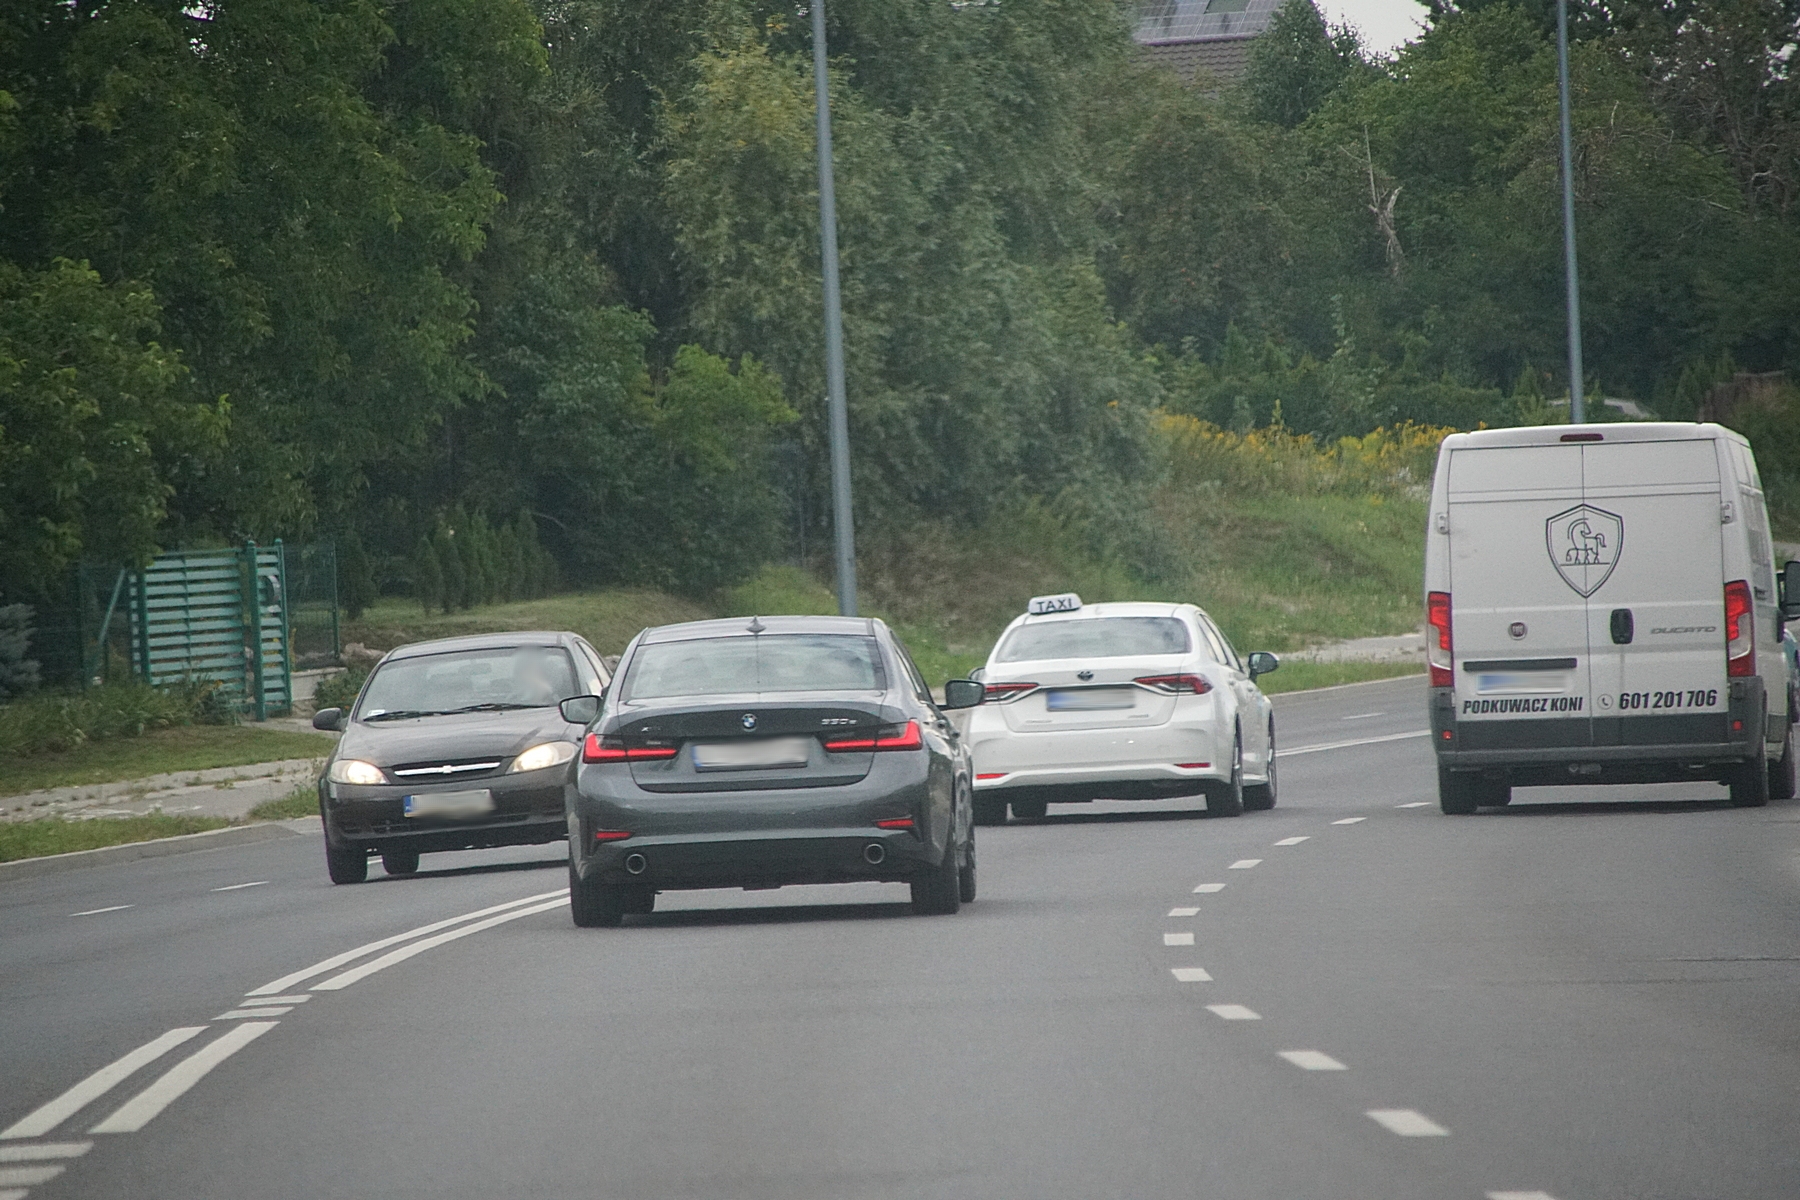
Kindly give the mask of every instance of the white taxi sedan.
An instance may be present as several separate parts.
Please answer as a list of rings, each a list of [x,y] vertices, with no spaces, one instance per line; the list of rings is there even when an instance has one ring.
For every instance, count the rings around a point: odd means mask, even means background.
[[[979,676],[986,686],[986,702],[970,711],[965,735],[974,759],[974,819],[987,825],[1004,822],[1008,804],[1016,818],[1042,818],[1049,803],[1205,795],[1208,813],[1231,816],[1273,806],[1276,798],[1275,737],[1272,705],[1254,681],[1280,665],[1274,654],[1256,653],[1243,660],[1208,616],[1194,605],[1157,603],[1082,604],[1078,595],[1037,597],[1000,637]]]

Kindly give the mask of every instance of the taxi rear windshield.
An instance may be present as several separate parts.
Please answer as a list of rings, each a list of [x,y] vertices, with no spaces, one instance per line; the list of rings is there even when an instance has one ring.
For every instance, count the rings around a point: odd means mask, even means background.
[[[1003,641],[995,657],[998,662],[1010,662],[1073,658],[1127,657],[1184,654],[1192,647],[1187,627],[1180,619],[1167,617],[1107,617],[1028,624],[1015,628]]]
[[[860,635],[762,635],[660,642],[641,646],[633,657],[625,683],[627,700],[731,694],[812,691],[880,691],[886,688],[875,640]]]

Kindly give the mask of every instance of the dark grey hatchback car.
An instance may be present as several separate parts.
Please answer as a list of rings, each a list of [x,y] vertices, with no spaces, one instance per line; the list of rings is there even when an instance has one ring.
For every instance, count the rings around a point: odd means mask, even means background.
[[[379,855],[388,874],[411,874],[424,852],[545,843],[566,837],[564,789],[573,772],[584,723],[566,721],[558,705],[572,696],[596,693],[610,678],[594,648],[576,634],[561,632],[522,632],[446,639],[404,646],[391,652],[376,666],[349,713],[331,707],[315,714],[315,727],[343,732],[318,783],[329,875],[334,883],[363,882],[371,853]]]
[[[565,716],[591,719],[575,779],[568,789],[571,908],[577,926],[617,926],[624,915],[651,913],[660,890],[871,881],[909,882],[916,913],[953,913],[977,892],[970,756],[942,710],[980,704],[984,689],[972,680],[951,681],[940,706],[902,644],[880,620],[832,617],[771,617],[698,622],[645,630],[628,646],[607,694],[564,703]]]

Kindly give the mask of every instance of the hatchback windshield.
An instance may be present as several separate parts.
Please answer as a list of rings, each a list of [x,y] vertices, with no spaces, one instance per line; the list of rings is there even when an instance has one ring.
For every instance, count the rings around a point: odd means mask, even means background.
[[[1013,630],[1003,641],[995,657],[999,663],[1050,659],[1124,657],[1183,654],[1191,648],[1187,627],[1176,617],[1108,617],[1066,620],[1024,625]]]
[[[631,700],[716,694],[805,691],[873,691],[885,688],[878,651],[872,638],[852,635],[761,635],[655,643],[639,647],[629,669],[626,696]]]
[[[463,651],[399,659],[381,665],[375,673],[359,706],[358,717],[364,721],[408,715],[433,715],[462,711],[550,706],[579,693],[569,655],[559,647],[534,646]]]

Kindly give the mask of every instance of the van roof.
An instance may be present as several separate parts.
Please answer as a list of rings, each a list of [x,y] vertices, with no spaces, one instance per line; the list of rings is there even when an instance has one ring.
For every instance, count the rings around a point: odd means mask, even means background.
[[[1642,442],[1726,438],[1748,445],[1742,434],[1715,423],[1687,422],[1621,422],[1577,425],[1549,425],[1488,429],[1449,435],[1444,442],[1444,449],[1487,447],[1556,445],[1565,442]]]

